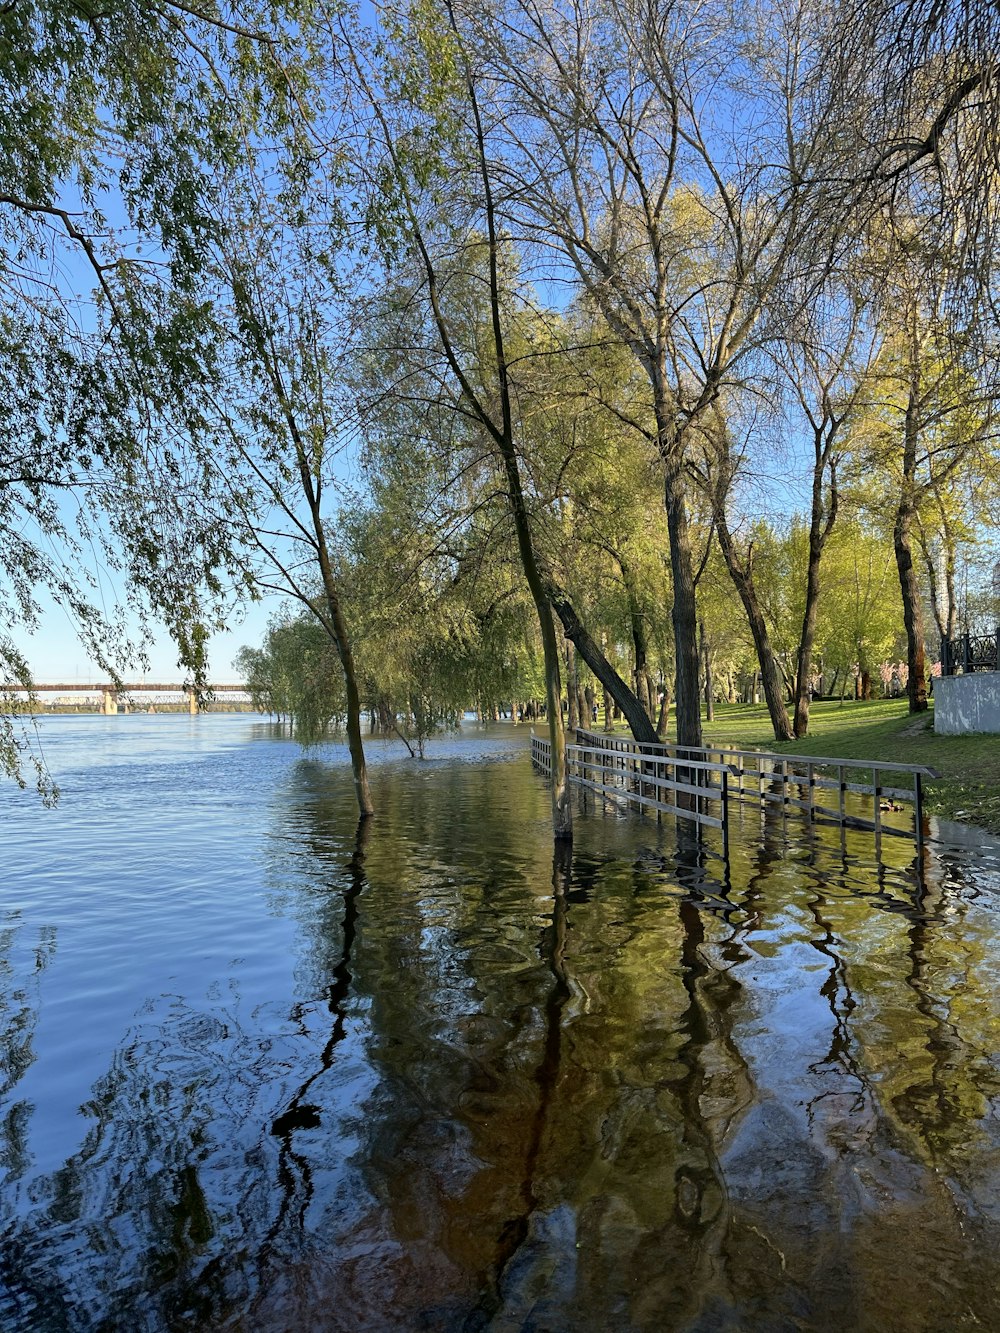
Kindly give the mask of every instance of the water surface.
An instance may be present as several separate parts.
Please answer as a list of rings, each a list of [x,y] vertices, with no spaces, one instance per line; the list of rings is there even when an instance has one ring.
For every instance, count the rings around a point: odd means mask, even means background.
[[[725,863],[717,840],[585,801],[571,854],[553,854],[545,784],[529,768],[526,730],[502,726],[435,742],[425,764],[376,743],[371,753],[378,818],[359,836],[345,751],[331,744],[306,756],[271,724],[244,715],[80,717],[44,719],[45,749],[64,796],[52,813],[30,796],[0,788],[0,1329],[9,1330],[619,1330],[948,1329],[1000,1327],[1000,1054],[1000,858],[992,846],[929,845],[918,868],[912,843],[830,830],[747,810]]]

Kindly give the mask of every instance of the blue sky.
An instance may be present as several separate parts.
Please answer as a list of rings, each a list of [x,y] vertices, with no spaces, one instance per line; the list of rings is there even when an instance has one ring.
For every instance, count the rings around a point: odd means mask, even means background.
[[[77,635],[75,626],[67,612],[45,596],[39,598],[43,605],[42,623],[35,635],[18,635],[37,683],[93,683],[102,681],[107,676],[89,658]],[[269,618],[282,606],[282,598],[270,595],[260,602],[239,604],[233,608],[228,630],[213,637],[210,643],[210,678],[213,683],[235,683],[239,678],[233,667],[233,658],[243,646],[259,646],[263,639]],[[177,652],[166,632],[162,630],[148,649],[149,667],[144,678],[166,683],[181,682],[186,674],[177,665]],[[139,669],[135,680],[142,680],[143,672]]]

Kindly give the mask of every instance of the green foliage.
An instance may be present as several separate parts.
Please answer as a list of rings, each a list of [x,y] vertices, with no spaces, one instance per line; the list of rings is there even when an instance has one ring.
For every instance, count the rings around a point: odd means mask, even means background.
[[[381,489],[382,507],[356,513],[345,527],[351,553],[345,579],[357,635],[358,662],[371,706],[394,718],[401,732],[420,746],[436,730],[456,725],[464,711],[473,707],[487,714],[516,700],[542,694],[538,646],[527,627],[532,624],[531,609],[509,545],[505,555],[502,540],[482,508],[443,544],[441,533],[421,506],[421,486]]]
[[[166,624],[177,644],[179,661],[199,684],[206,680],[206,636],[222,624],[226,594],[247,584],[227,488],[216,485],[223,453],[201,410],[217,374],[218,318],[204,285],[224,175],[294,142],[312,67],[305,8],[297,6],[294,44],[270,0],[245,0],[223,12],[149,0],[115,0],[105,5],[30,0],[0,7],[0,400],[6,426],[0,463],[0,680],[23,680],[28,670],[19,637],[37,626],[46,594],[68,613],[92,662],[114,680],[137,658],[154,618]],[[25,750],[1,724],[0,769],[18,778]],[[128,612],[108,596],[107,571]]]
[[[902,615],[886,521],[900,493],[900,425],[916,392],[920,446],[914,497],[928,580],[943,563],[953,605],[959,564],[984,563],[965,608],[989,617],[998,475],[991,386],[975,325],[944,318],[939,292],[954,278],[955,246],[928,257],[874,226],[836,242],[854,250],[832,274],[821,196],[808,174],[834,148],[808,67],[778,57],[799,42],[803,12],[670,11],[660,27],[607,10],[556,14],[521,7],[467,14],[424,0],[382,12],[377,35],[360,12],[306,0],[240,0],[216,11],[165,0],[114,0],[104,5],[19,0],[0,10],[0,402],[7,427],[0,476],[0,683],[31,684],[22,636],[37,626],[47,595],[71,614],[90,658],[115,679],[135,650],[120,608],[104,606],[102,572],[108,569],[145,633],[155,617],[167,622],[185,668],[204,681],[207,641],[231,590],[281,589],[299,605],[239,660],[258,704],[293,718],[298,737],[313,741],[344,717],[331,588],[353,639],[364,706],[417,744],[471,705],[485,710],[543,694],[538,622],[521,573],[511,513],[511,471],[494,426],[509,423],[531,546],[622,675],[669,673],[676,652],[670,568],[687,569],[663,519],[664,461],[710,487],[726,467],[724,506],[749,561],[775,653],[790,684],[804,608],[805,526],[791,473],[761,507],[737,483],[765,470],[756,434],[762,404],[781,428],[799,429],[768,378],[787,346],[790,309],[816,367],[837,359],[824,340],[880,275],[913,320],[882,304],[883,355],[865,383],[838,466],[842,511],[825,549],[813,668],[868,672],[897,654]],[[682,500],[700,580],[697,611],[717,681],[753,678],[753,644],[696,493]],[[0,770],[20,779],[31,739],[11,722],[12,692],[0,700]],[[745,457],[723,457],[709,436],[726,414],[748,425]],[[738,89],[755,133],[729,137],[712,110]],[[360,493],[346,490],[342,457],[359,440]],[[493,183],[497,247],[489,252],[484,169]],[[501,394],[498,329],[507,365]]]
[[[342,724],[345,716],[343,677],[333,644],[316,619],[306,615],[274,619],[268,630],[264,644],[259,648],[245,647],[238,654],[235,665],[244,676],[255,708],[291,722],[296,739],[305,746],[319,743],[332,725]]]

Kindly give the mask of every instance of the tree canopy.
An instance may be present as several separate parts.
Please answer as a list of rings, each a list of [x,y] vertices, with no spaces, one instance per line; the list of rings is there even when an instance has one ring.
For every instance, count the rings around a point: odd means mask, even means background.
[[[168,0],[121,0],[97,7],[17,0],[0,11],[0,70],[7,90],[0,136],[0,390],[9,428],[0,460],[0,677],[6,689],[0,763],[20,778],[31,740],[13,722],[14,692],[31,685],[24,641],[50,597],[70,611],[93,662],[114,678],[153,621],[164,620],[196,685],[207,680],[206,644],[235,598],[281,591],[296,603],[242,659],[258,699],[294,719],[304,740],[345,722],[365,809],[361,720],[398,732],[419,750],[432,730],[470,709],[547,715],[554,741],[598,699],[648,741],[672,711],[678,741],[698,744],[703,706],[764,691],[778,737],[805,732],[813,693],[905,686],[913,709],[923,708],[939,635],[997,611],[989,578],[996,554],[996,24],[992,5],[948,4],[921,11],[881,2],[638,7],[614,0],[587,9],[424,1],[370,10],[312,0],[205,7]],[[128,604],[128,616],[101,597],[105,568]],[[557,775],[554,819],[570,826]]]

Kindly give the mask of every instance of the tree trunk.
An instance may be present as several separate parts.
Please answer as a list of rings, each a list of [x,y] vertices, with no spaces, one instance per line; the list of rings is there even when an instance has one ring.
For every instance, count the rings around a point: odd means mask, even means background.
[[[309,510],[314,550],[319,564],[325,612],[309,602],[314,614],[334,643],[344,675],[346,706],[346,725],[355,791],[361,819],[365,819],[375,812],[369,786],[362,737],[360,699],[353,653],[339,596],[333,564],[330,558],[320,500],[320,486],[314,474],[315,456],[300,427],[294,408],[287,395],[280,366],[273,356],[262,328],[245,302],[245,293],[233,292],[237,302],[247,317],[247,325],[280,406],[293,445],[302,493]]]
[[[585,688],[578,681],[577,688],[577,701],[578,727],[583,728],[589,728],[591,724],[590,712],[587,703]]]
[[[717,531],[724,559],[747,615],[760,667],[760,675],[775,737],[780,742],[794,738],[783,697],[782,676],[771,647],[765,621],[756,592],[749,560],[746,568],[740,563],[722,506],[718,503],[715,514]]]
[[[632,691],[613,668],[581,622],[566,594],[550,581],[548,591],[552,605],[562,624],[565,634],[576,646],[587,665],[619,706],[636,740],[640,742],[655,743],[658,738],[648,716]]]
[[[496,379],[494,389],[499,402],[499,416],[481,399],[458,354],[441,304],[438,271],[408,196],[407,201],[410,221],[415,224],[413,236],[427,279],[427,293],[444,354],[466,398],[498,450],[502,462],[508,498],[522,568],[536,611],[542,640],[548,725],[551,745],[551,780],[553,831],[555,839],[572,839],[572,810],[566,768],[565,738],[561,707],[560,653],[547,590],[542,578],[532,537],[530,519],[523,489],[517,449],[503,324],[500,267],[500,243],[486,143],[475,86],[467,71],[466,84],[475,131],[488,246],[488,296]]]
[[[829,510],[824,513],[822,486],[823,475],[832,442],[832,436],[822,450],[817,436],[813,484],[804,614],[797,655],[793,730],[796,737],[807,736],[811,693],[811,676],[812,656],[815,638],[820,586],[820,568],[823,549],[835,521],[838,505],[835,472],[835,464],[831,463],[831,494]]]
[[[572,839],[572,811],[566,766],[566,743],[561,704],[560,653],[550,604],[539,570],[531,535],[529,519],[524,499],[517,455],[510,437],[504,434],[500,443],[508,487],[508,492],[522,566],[536,610],[542,640],[548,726],[551,752],[553,832],[555,839]],[[491,253],[491,264],[496,261]]]
[[[902,498],[897,511],[893,536],[895,553],[903,604],[904,623],[907,639],[907,656],[908,670],[907,691],[910,713],[927,710],[926,668],[920,590],[912,555],[912,531],[913,509]]]
[[[565,639],[564,643],[566,667],[567,721],[567,727],[570,732],[575,733],[579,726],[578,699],[578,688],[575,649],[570,640]]]
[[[918,407],[919,385],[918,368],[915,364],[912,370],[909,400],[904,422],[903,473],[893,532],[894,548],[902,598],[904,622],[907,640],[907,658],[908,670],[907,691],[910,713],[924,712],[928,707],[923,624],[920,589],[912,554],[912,537],[916,506],[915,496],[918,436]]]
[[[666,461],[664,490],[668,529],[673,587],[672,619],[675,650],[675,708],[677,744],[683,747],[700,747],[702,743],[699,658],[697,636],[696,594],[687,516],[683,464],[679,449],[676,445]]]
[[[704,622],[702,619],[699,623],[701,646],[705,685],[706,721],[714,721],[714,695],[712,675],[711,652],[706,635]]]
[[[367,818],[375,812],[369,785],[362,737],[360,700],[353,654],[324,537],[319,532],[317,546],[325,599],[335,637],[335,644],[340,660],[344,677],[346,704],[346,725],[355,791],[361,818]]]
[[[811,663],[816,627],[819,583],[818,572],[818,558],[815,562],[810,551],[807,573],[806,603],[797,656],[793,729],[796,737],[805,737],[808,731],[811,690]]]

